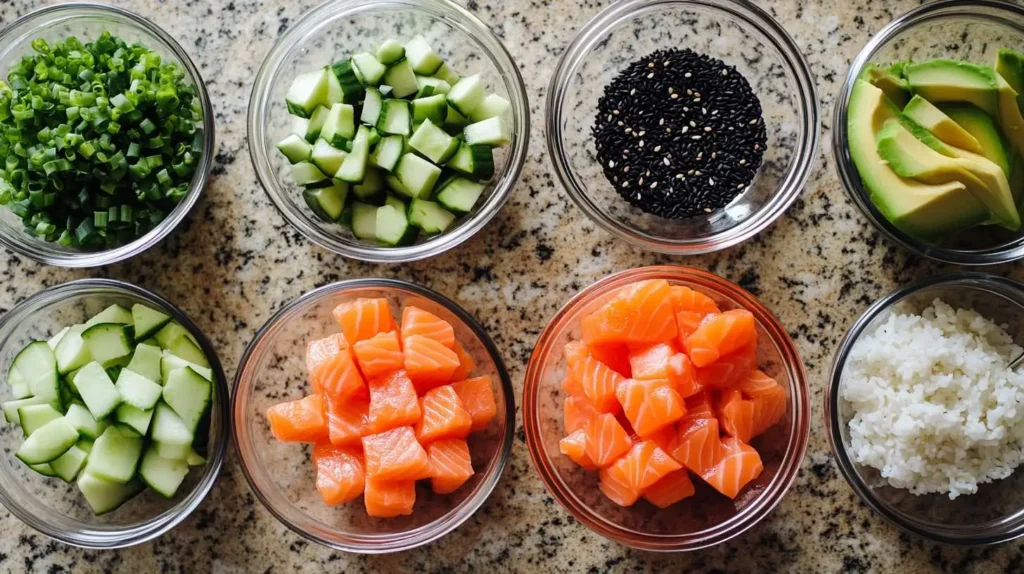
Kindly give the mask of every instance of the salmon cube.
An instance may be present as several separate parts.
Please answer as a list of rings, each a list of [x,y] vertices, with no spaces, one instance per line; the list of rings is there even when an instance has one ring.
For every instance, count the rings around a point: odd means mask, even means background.
[[[627,379],[619,385],[616,394],[626,416],[637,434],[645,438],[678,421],[685,413],[685,402],[666,380],[644,380]]]
[[[720,446],[719,421],[714,418],[691,418],[687,417],[678,423],[675,430],[675,437],[671,442],[667,451],[675,460],[697,474],[704,472],[716,463],[718,459]]]
[[[700,386],[696,379],[697,374],[695,366],[685,354],[677,352],[673,346],[665,343],[661,343],[639,348],[630,353],[630,362],[634,379],[641,380],[648,380],[661,379],[668,380],[671,386],[684,398],[699,392]]]
[[[703,367],[717,360],[721,357],[743,348],[756,340],[756,322],[752,313],[744,308],[726,311],[703,322],[698,329],[685,340],[684,347],[687,354],[697,367]]]
[[[569,375],[575,384],[579,385],[587,399],[601,412],[614,412],[620,409],[615,396],[615,389],[624,379],[620,374],[594,358],[584,344],[579,342],[571,342],[565,346],[565,353]]]
[[[360,396],[343,400],[327,399],[327,412],[330,444],[341,446],[361,446],[361,438],[368,433],[368,422],[370,399],[366,397]]]
[[[696,311],[684,311],[675,312],[675,321],[677,325],[678,334],[676,340],[681,348],[685,349],[685,342],[688,337],[698,330],[700,326],[712,318],[720,314],[719,312],[707,313]]]
[[[643,498],[649,502],[660,508],[666,508],[671,505],[695,494],[695,488],[686,468],[670,472],[643,492]]]
[[[362,494],[365,480],[362,453],[356,449],[345,447],[341,447],[328,443],[321,442],[316,444],[313,451],[313,461],[316,468],[316,487],[327,505],[336,505],[352,500]]]
[[[632,446],[626,454],[601,471],[600,489],[615,502],[623,506],[631,506],[644,491],[669,474],[683,468],[652,441],[643,441]]]
[[[307,371],[314,393],[325,394],[330,398],[343,399],[358,394],[365,394],[366,390],[364,380],[357,367],[347,343],[342,335],[336,334],[323,339],[311,341],[307,347],[306,360]]]
[[[401,427],[381,433],[365,436],[362,440],[366,473],[368,477],[384,481],[413,481],[431,477],[431,465],[426,452],[417,440],[411,427]]]
[[[390,305],[385,298],[361,298],[341,303],[331,312],[341,327],[343,335],[350,345],[363,340],[371,338],[380,333],[385,333],[398,330],[392,314]]]
[[[393,518],[399,516],[412,514],[416,498],[415,481],[411,480],[401,481],[388,481],[367,477],[365,481],[364,502],[367,514],[372,517],[383,518]]]
[[[744,442],[748,442],[754,433],[754,405],[752,401],[743,399],[741,392],[734,389],[721,392],[717,405],[717,418],[722,429],[728,434]]]
[[[677,326],[673,316],[670,294],[670,285],[666,281],[658,279],[637,282],[620,289],[613,299],[591,314],[582,318],[581,325],[583,342],[590,346],[609,344],[647,344],[667,341],[677,336]]]
[[[592,357],[621,375],[627,378],[631,376],[630,351],[628,346],[623,344],[605,344],[599,345],[587,346],[587,350]]]
[[[456,340],[452,348],[459,360],[459,365],[454,371],[450,380],[452,382],[456,382],[464,380],[470,376],[476,367],[474,359],[462,345]]]
[[[324,398],[320,395],[311,395],[302,399],[293,401],[280,403],[269,408],[267,412],[267,416],[271,431],[277,440],[283,442],[307,442],[314,443],[327,440],[329,436],[327,415],[325,411]]]
[[[403,309],[401,325],[401,334],[403,339],[416,335],[420,335],[438,342],[450,349],[454,349],[455,335],[452,325],[439,317],[421,308],[409,305]]]
[[[712,393],[708,391],[703,391],[695,395],[685,399],[686,412],[684,419],[707,418],[713,419],[716,417],[714,409],[714,403]]]
[[[471,462],[471,456],[467,442],[463,439],[442,439],[427,445],[427,453],[432,465],[431,485],[434,492],[440,494],[447,494],[453,492],[465,484],[474,473]]]
[[[353,351],[359,367],[366,378],[371,379],[391,373],[403,368],[404,357],[397,331],[392,331],[385,333],[380,333],[368,339],[361,340],[353,345]]]
[[[460,365],[459,358],[455,352],[438,341],[419,335],[414,335],[404,339],[404,368],[414,383],[419,394],[450,381],[454,372]]]
[[[674,312],[687,311],[699,312],[704,314],[721,313],[715,301],[706,295],[689,287],[677,285],[670,286],[670,300]]]
[[[565,399],[563,403],[564,416],[563,420],[565,432],[569,434],[581,429],[585,428],[590,419],[600,414],[586,398],[570,396]]]
[[[369,384],[370,394],[370,401],[368,413],[368,429],[370,433],[378,433],[400,427],[414,425],[420,420],[422,414],[418,398],[411,382],[405,372],[400,370],[380,378],[371,380]]]
[[[632,506],[640,498],[640,491],[631,483],[631,477],[627,476],[624,468],[613,465],[611,467],[600,470],[599,477],[599,488],[603,494],[615,503],[621,506],[626,507]]]
[[[756,367],[757,362],[756,355],[756,340],[746,346],[703,367],[696,369],[697,384],[702,389],[717,389],[734,387],[742,382]]]
[[[426,444],[436,440],[449,438],[464,439],[469,435],[472,425],[472,416],[464,409],[462,400],[449,384],[429,390],[420,400],[422,418],[415,426],[415,431],[417,438],[421,444]]]
[[[733,500],[745,486],[759,476],[763,469],[763,465],[760,457],[756,450],[734,437],[727,437],[722,439],[718,461],[713,466],[700,474],[702,479],[721,493]]]
[[[597,465],[589,457],[586,452],[586,431],[582,428],[574,431],[564,438],[560,440],[559,445],[560,452],[568,457],[578,465],[586,470],[597,470]]]
[[[595,465],[602,468],[610,465],[616,460],[628,452],[633,443],[628,433],[618,421],[614,415],[606,413],[592,418],[588,423],[586,430],[586,454],[593,461]]]
[[[482,376],[454,383],[451,385],[463,403],[463,407],[469,412],[473,422],[471,429],[473,432],[485,429],[498,412],[490,376]]]

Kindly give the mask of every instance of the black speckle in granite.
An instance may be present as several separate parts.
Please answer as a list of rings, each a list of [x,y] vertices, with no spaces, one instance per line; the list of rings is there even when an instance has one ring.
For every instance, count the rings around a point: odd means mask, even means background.
[[[536,254],[538,258],[541,262],[545,262],[550,259],[554,252],[554,248],[542,242],[537,244],[535,248]]]

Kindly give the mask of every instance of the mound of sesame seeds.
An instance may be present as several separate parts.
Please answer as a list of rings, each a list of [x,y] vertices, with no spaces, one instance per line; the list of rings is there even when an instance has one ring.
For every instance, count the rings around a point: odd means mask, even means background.
[[[679,219],[712,212],[723,207],[744,191],[753,179],[762,161],[767,139],[760,102],[747,81],[735,68],[717,59],[690,50],[673,48],[657,51],[631,64],[608,85],[599,101],[597,117],[592,131],[599,160],[606,176],[622,197],[645,212],[671,219]]]

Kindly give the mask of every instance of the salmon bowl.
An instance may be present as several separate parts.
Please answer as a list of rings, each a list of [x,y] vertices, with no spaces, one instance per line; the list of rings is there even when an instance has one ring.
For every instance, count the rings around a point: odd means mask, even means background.
[[[498,482],[510,455],[514,425],[514,397],[509,375],[495,344],[476,320],[451,300],[422,286],[391,279],[355,279],[334,283],[309,292],[281,308],[257,333],[244,354],[235,378],[232,400],[233,436],[244,475],[256,496],[273,515],[294,532],[316,543],[352,553],[375,554],[403,551],[434,541],[458,527],[482,506]],[[395,409],[376,419],[377,389],[401,389],[404,383],[426,413],[431,400],[446,405],[456,402],[472,412],[472,431],[459,439],[472,472],[445,488],[442,477],[402,482],[408,490],[386,491],[379,486],[396,476],[394,467],[382,469],[380,452],[399,453],[391,458],[417,460],[410,452],[429,451],[432,467],[439,467],[434,448],[450,440],[425,441],[427,420],[394,424],[356,433],[355,442],[338,440],[333,391],[349,379],[366,377],[368,407],[375,410],[361,419],[369,426],[395,420]],[[396,337],[400,323],[408,331],[413,319],[409,309],[449,326],[466,369],[449,377],[466,379],[448,384],[433,383],[428,391],[411,362],[395,373],[383,368],[382,349],[390,338],[398,349],[415,347],[416,336]],[[350,345],[355,371],[323,370],[314,365],[326,342],[354,340],[351,319],[342,309],[353,310],[364,323],[372,306],[374,327],[380,335]],[[490,413],[480,420],[471,404],[442,399],[453,387],[463,399],[466,387],[480,383],[492,398]],[[326,477],[329,455],[358,459],[360,486],[354,490],[351,483]],[[318,436],[303,427],[303,416],[294,414],[321,402],[324,422],[330,418],[331,429]],[[381,504],[391,493],[409,506],[386,516]],[[394,393],[387,404],[397,405]]]
[[[668,552],[698,550],[736,537],[766,517],[792,485],[806,449],[809,430],[809,392],[803,365],[792,340],[773,314],[752,295],[731,282],[706,272],[681,266],[655,266],[624,271],[605,278],[579,292],[551,320],[539,338],[529,362],[523,394],[526,441],[533,464],[553,497],[580,522],[600,535],[637,549]],[[628,333],[637,340],[617,354],[613,333]],[[761,388],[773,388],[772,408],[765,410],[759,397]],[[699,315],[677,293],[708,309],[690,325],[685,318]],[[622,318],[645,304],[648,312],[639,323]],[[750,408],[745,424],[736,415],[738,406]]]

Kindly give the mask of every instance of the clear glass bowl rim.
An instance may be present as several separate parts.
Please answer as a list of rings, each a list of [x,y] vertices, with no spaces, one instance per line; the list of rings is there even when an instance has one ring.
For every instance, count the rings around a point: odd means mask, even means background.
[[[195,85],[204,116],[204,133],[203,150],[198,167],[190,185],[188,193],[173,211],[155,228],[145,235],[126,245],[113,249],[95,252],[59,253],[20,237],[14,238],[0,232],[0,244],[13,251],[40,263],[68,268],[87,268],[113,264],[130,258],[143,252],[157,244],[173,231],[185,218],[198,200],[209,179],[213,164],[213,151],[215,147],[215,119],[212,105],[204,82],[198,70],[186,52],[176,40],[156,24],[136,13],[116,6],[90,2],[71,2],[41,7],[18,18],[0,30],[0,45],[6,43],[14,32],[37,19],[54,17],[64,12],[90,12],[101,15],[107,13],[124,18],[134,26],[144,30],[163,43],[162,47],[172,53],[181,63],[191,82]],[[78,14],[69,18],[76,18],[86,14]]]
[[[44,310],[65,297],[95,290],[142,298],[168,312],[194,336],[208,359],[215,376],[215,396],[213,416],[219,417],[218,433],[212,439],[203,476],[192,492],[172,508],[142,524],[118,529],[85,529],[77,531],[66,531],[52,527],[41,517],[29,513],[9,498],[8,493],[0,489],[0,503],[24,523],[49,537],[69,545],[92,549],[111,549],[124,548],[153,540],[175,527],[191,514],[202,502],[213,486],[224,463],[229,437],[228,389],[224,372],[213,346],[201,331],[177,306],[153,292],[123,281],[108,279],[79,279],[47,288],[22,301],[0,318],[0,333],[11,324],[18,324],[31,318],[33,313]]]
[[[1024,302],[1024,284],[999,276],[977,272],[957,272],[931,276],[897,288],[874,303],[856,319],[840,342],[832,362],[824,399],[824,421],[832,453],[840,472],[860,499],[872,510],[903,531],[944,544],[963,545],[987,545],[1009,541],[1024,535],[1024,508],[1010,516],[962,529],[946,526],[935,525],[930,529],[926,523],[904,519],[902,513],[893,511],[882,501],[878,499],[856,471],[842,440],[842,423],[838,416],[842,376],[849,354],[867,327],[879,316],[907,297],[921,290],[938,286],[959,284],[1007,297],[992,290],[999,288],[1016,293],[1020,300]]]
[[[773,313],[751,294],[732,282],[708,272],[684,266],[660,265],[632,269],[612,274],[586,287],[570,299],[550,320],[539,337],[529,361],[523,391],[523,416],[526,440],[532,463],[550,494],[581,523],[602,536],[637,549],[661,552],[693,551],[717,545],[738,536],[765,518],[778,504],[795,481],[808,444],[810,419],[809,390],[806,373],[795,344]],[[742,307],[753,312],[758,321],[781,351],[784,367],[793,381],[792,389],[798,408],[793,409],[791,427],[793,436],[775,477],[758,498],[730,519],[704,531],[680,535],[641,535],[614,524],[595,514],[566,489],[551,467],[542,442],[537,395],[540,390],[540,378],[545,367],[542,361],[550,354],[549,348],[579,307],[630,282],[645,279],[663,279],[683,281],[720,294],[740,303]]]
[[[546,109],[546,136],[548,153],[558,179],[576,205],[592,220],[606,231],[631,244],[646,250],[675,255],[696,255],[710,253],[731,247],[755,236],[781,216],[800,194],[816,159],[820,126],[820,107],[813,75],[804,57],[793,39],[779,23],[766,12],[748,0],[618,0],[603,9],[584,25],[564,51],[556,64],[548,87]],[[772,43],[798,83],[795,87],[799,100],[805,135],[791,168],[780,188],[768,202],[744,222],[725,231],[701,239],[670,240],[631,229],[616,219],[608,216],[590,199],[571,165],[563,142],[562,109],[576,73],[595,45],[613,28],[622,22],[646,13],[673,7],[696,7],[723,12],[761,31]]]
[[[484,22],[464,8],[448,0],[328,0],[306,12],[293,23],[277,41],[262,63],[256,77],[251,94],[247,120],[250,157],[260,184],[284,219],[309,240],[325,249],[346,257],[374,263],[398,263],[415,261],[435,256],[455,247],[472,237],[490,222],[508,200],[519,178],[527,156],[530,133],[530,107],[525,85],[517,64],[503,43]],[[443,12],[446,17],[457,21],[478,41],[485,45],[488,60],[502,75],[502,81],[512,103],[513,140],[509,150],[505,171],[489,184],[494,186],[487,203],[457,229],[437,236],[421,244],[398,247],[385,247],[342,241],[310,224],[311,215],[300,215],[300,207],[292,206],[285,197],[287,191],[278,186],[265,145],[267,136],[264,124],[272,106],[268,96],[271,89],[270,80],[275,77],[286,56],[299,44],[305,42],[310,29],[317,27],[325,18],[360,13],[374,8],[394,6],[421,12],[426,5]]]
[[[890,241],[917,255],[941,262],[971,266],[991,265],[1009,262],[1024,258],[1024,242],[1019,241],[1014,245],[975,251],[956,250],[932,246],[910,237],[888,222],[870,200],[849,153],[847,131],[847,108],[854,84],[864,67],[881,47],[895,36],[936,19],[960,15],[987,16],[979,8],[992,12],[1001,12],[1024,22],[1024,7],[999,0],[938,0],[915,8],[899,16],[876,33],[861,50],[851,64],[844,83],[837,95],[833,110],[832,133],[832,150],[838,175],[844,191],[871,225]],[[1024,35],[1024,24],[1018,24],[1016,31]],[[1008,22],[998,21],[1004,27]]]
[[[471,517],[489,497],[499,481],[510,458],[515,426],[515,398],[510,376],[498,348],[482,325],[470,314],[453,301],[430,289],[404,280],[380,278],[359,278],[335,282],[307,292],[285,305],[263,324],[257,332],[243,354],[234,381],[231,405],[232,437],[243,473],[252,491],[270,513],[292,531],[310,541],[338,550],[360,554],[383,554],[413,549],[437,540],[455,529]],[[327,296],[343,293],[349,289],[401,290],[427,299],[447,309],[468,327],[484,346],[494,363],[505,398],[505,426],[496,464],[475,496],[465,499],[460,506],[430,523],[411,531],[382,535],[343,535],[335,539],[326,538],[291,521],[276,509],[262,491],[250,468],[246,453],[253,449],[251,444],[242,445],[237,428],[244,426],[248,414],[240,397],[239,389],[244,387],[246,401],[250,395],[254,373],[250,373],[250,360],[263,338],[287,315]]]

